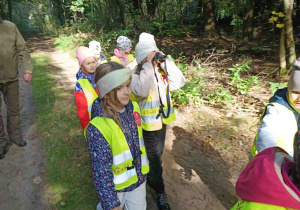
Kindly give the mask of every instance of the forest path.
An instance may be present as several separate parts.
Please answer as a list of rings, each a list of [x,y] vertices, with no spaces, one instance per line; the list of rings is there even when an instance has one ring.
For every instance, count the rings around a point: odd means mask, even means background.
[[[164,174],[163,175],[170,204],[173,210],[221,210],[230,209],[237,199],[235,195],[234,186],[237,177],[240,172],[238,170],[234,172],[233,179],[227,164],[215,148],[205,143],[205,137],[214,131],[207,131],[204,138],[189,130],[187,126],[191,124],[200,123],[194,119],[199,110],[180,109],[176,111],[177,117],[177,121],[168,126],[165,146],[165,150],[162,157],[163,161]],[[53,39],[49,38],[39,37],[30,40],[27,44],[31,52],[42,54],[51,59],[50,63],[62,71],[55,80],[61,88],[65,88],[71,92],[74,88],[76,81],[76,73],[78,69],[78,64],[74,57],[73,59],[69,53],[58,50],[53,44]],[[147,188],[147,198],[148,210],[157,210],[156,201],[156,197],[152,190]],[[210,124],[215,115],[215,111],[208,108],[205,110],[201,110],[202,115],[205,111],[206,118],[200,121],[208,120]],[[33,103],[32,98],[25,97],[25,92],[23,98],[21,95],[22,107],[27,103]],[[14,147],[15,150],[21,151],[25,154],[31,154],[33,152],[25,152],[31,148],[30,144],[25,149]],[[11,150],[3,161],[11,162],[10,160],[15,152]],[[46,206],[41,208],[20,208],[23,209],[45,209],[49,208]],[[15,155],[13,158],[25,161],[27,157],[18,158]],[[202,127],[205,131],[212,128],[207,127]],[[42,195],[41,192],[41,186],[37,195]],[[29,123],[23,124],[23,127],[31,125]],[[33,116],[28,116],[29,120],[32,120]],[[22,108],[22,114],[24,112],[25,108]],[[29,128],[22,130],[33,130]],[[44,171],[44,166],[40,171]],[[30,178],[35,177],[31,174]],[[35,164],[39,165],[44,162]],[[26,166],[26,164],[21,165]]]

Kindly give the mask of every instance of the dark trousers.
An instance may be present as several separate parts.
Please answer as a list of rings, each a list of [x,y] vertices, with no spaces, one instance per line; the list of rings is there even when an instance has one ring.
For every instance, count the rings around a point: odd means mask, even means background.
[[[166,125],[163,125],[163,127],[161,130],[153,131],[147,131],[143,130],[143,136],[147,154],[149,162],[150,170],[147,177],[147,182],[150,187],[157,193],[163,193],[164,191],[164,184],[162,176],[163,169],[162,168],[162,163],[161,158],[164,148],[165,139],[166,133]]]
[[[0,90],[7,108],[7,130],[9,137],[11,141],[17,142],[21,140],[20,131],[20,120],[19,99],[19,82],[18,80],[6,83],[0,83]],[[7,146],[7,142],[5,136],[5,132],[2,114],[2,110],[0,110],[0,147],[4,148],[5,147]],[[2,108],[2,101],[0,97],[0,108]]]

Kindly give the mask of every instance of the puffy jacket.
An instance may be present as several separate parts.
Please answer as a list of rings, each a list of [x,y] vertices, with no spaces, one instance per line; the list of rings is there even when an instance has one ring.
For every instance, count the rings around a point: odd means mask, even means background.
[[[231,210],[271,210],[300,209],[300,191],[292,182],[289,178],[289,172],[293,166],[292,157],[288,155],[285,151],[278,147],[273,147],[264,150],[252,159],[241,173],[236,184],[236,193],[241,198]]]
[[[292,156],[293,156],[293,146],[294,136],[299,126],[299,113],[294,110],[290,105],[287,98],[287,88],[277,90],[273,97],[271,97],[269,101],[271,103],[267,105],[264,113],[262,117],[260,126],[258,130],[254,144],[251,150],[251,156],[255,156],[257,153],[262,151],[267,148],[272,147],[278,146],[282,148]]]

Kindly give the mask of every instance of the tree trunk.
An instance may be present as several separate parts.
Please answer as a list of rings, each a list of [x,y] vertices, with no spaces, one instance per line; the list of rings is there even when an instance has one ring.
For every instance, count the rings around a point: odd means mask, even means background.
[[[204,9],[205,25],[205,32],[210,36],[214,33],[215,29],[214,11],[213,6],[213,0],[203,0],[204,2]]]
[[[75,11],[71,12],[73,13],[74,22],[77,23],[77,12]]]
[[[290,66],[296,59],[295,45],[294,41],[293,32],[292,13],[294,0],[284,0],[285,14],[285,23],[286,35],[288,54],[288,62]]]
[[[0,1],[0,18],[5,19],[5,15],[6,17],[5,12],[5,5],[4,1]]]
[[[55,2],[55,6],[57,10],[56,15],[57,13],[57,18],[59,19],[60,23],[60,25],[64,25],[65,23],[65,14],[62,1],[60,0],[56,0]]]
[[[123,5],[122,1],[118,0],[116,0],[117,5],[119,9],[119,18],[120,24],[125,25],[125,21],[124,8],[124,3]]]
[[[155,19],[156,7],[157,9],[158,4],[158,0],[148,0],[146,1],[147,7],[147,14],[149,18],[150,21]]]
[[[141,5],[139,0],[133,0],[133,6],[134,10],[136,10],[140,11],[141,9]]]
[[[287,73],[286,58],[285,41],[285,31],[283,27],[281,30],[280,47],[279,57],[280,65],[280,74],[284,74]]]
[[[12,21],[12,0],[8,0],[8,8],[9,20]]]
[[[249,41],[253,40],[253,22],[254,10],[254,6],[255,0],[247,0],[247,10],[245,15],[244,24],[244,28],[243,32],[244,38],[245,39]]]
[[[296,14],[296,18],[294,19],[299,20],[300,20],[300,0],[296,0],[296,5],[297,9]]]
[[[197,17],[198,21],[201,21],[203,16],[203,0],[198,0],[197,9]]]

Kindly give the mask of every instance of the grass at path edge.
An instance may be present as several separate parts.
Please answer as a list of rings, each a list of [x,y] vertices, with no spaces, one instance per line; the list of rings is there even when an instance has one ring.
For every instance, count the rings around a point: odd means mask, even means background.
[[[76,110],[76,106],[74,100],[74,96],[70,90],[66,90],[62,88],[55,82],[55,78],[60,75],[60,70],[50,65],[50,60],[46,57],[36,54],[32,54],[34,68],[33,75],[33,94],[37,109],[37,121],[39,130],[44,140],[43,144],[45,151],[47,166],[47,187],[51,197],[51,201],[57,209],[78,209],[82,210],[89,209],[94,209],[97,203],[97,199],[92,180],[92,174],[89,154],[86,141],[84,140],[82,131],[79,122]]]

